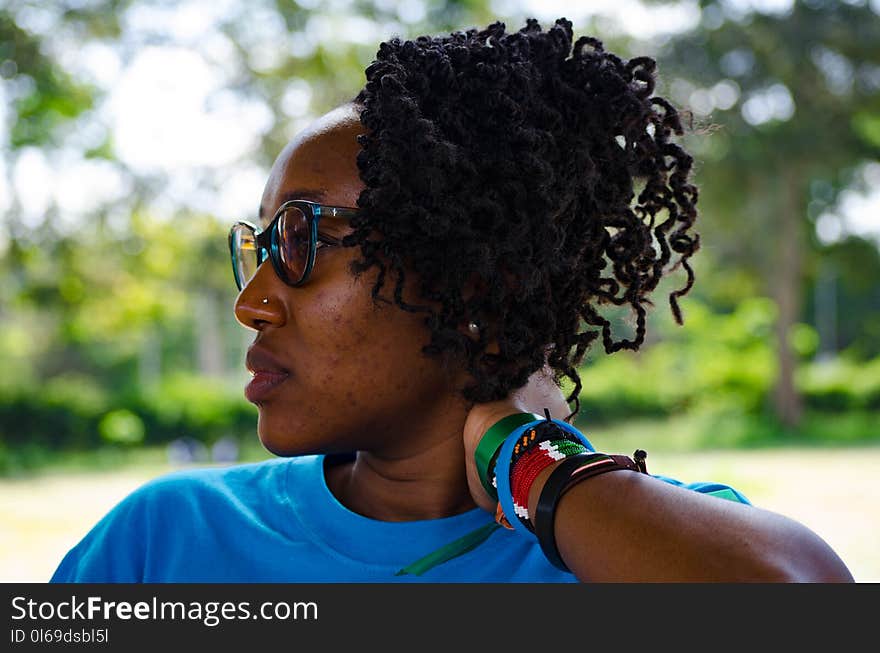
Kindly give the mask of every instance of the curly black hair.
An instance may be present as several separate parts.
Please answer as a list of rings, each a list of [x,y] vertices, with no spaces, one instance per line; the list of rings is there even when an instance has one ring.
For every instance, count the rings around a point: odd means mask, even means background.
[[[682,266],[687,272],[687,284],[668,297],[677,324],[684,322],[676,299],[690,290],[695,277],[686,260],[699,249],[699,235],[686,233],[696,219],[697,188],[688,181],[693,158],[670,138],[683,133],[680,116],[668,100],[654,96],[656,63],[646,56],[624,60],[605,50],[598,39],[583,35],[573,43],[572,22],[560,17],[547,32],[531,17],[520,31],[507,33],[503,22],[437,37],[395,38],[380,44],[375,60],[366,68],[366,84],[354,99],[365,127],[357,162],[365,187],[358,200],[359,212],[343,245],[361,247],[361,258],[351,264],[355,276],[376,265],[380,269],[372,293],[375,301],[390,267],[396,278],[393,302],[406,311],[425,311],[432,338],[424,353],[461,355],[475,383],[462,389],[465,399],[479,403],[503,398],[547,362],[558,384],[564,375],[576,384],[569,398],[578,413],[581,383],[577,368],[599,331],[581,326],[600,326],[605,352],[638,348],[644,342],[647,294],[656,288],[673,251],[682,255],[667,272]],[[629,303],[637,314],[635,339],[613,342],[610,322],[596,311],[596,305]],[[421,297],[440,306],[439,310],[403,301],[405,270],[416,273]],[[475,319],[482,327],[478,338],[470,338],[459,326]],[[606,255],[613,264],[613,277],[601,277]],[[382,238],[369,238],[374,229]]]

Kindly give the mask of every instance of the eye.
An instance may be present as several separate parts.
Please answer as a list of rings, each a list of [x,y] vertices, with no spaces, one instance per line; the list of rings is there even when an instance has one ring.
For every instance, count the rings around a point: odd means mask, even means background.
[[[320,246],[334,246],[339,245],[341,241],[341,237],[339,237],[321,233],[319,232],[317,236],[318,244]]]
[[[304,216],[300,210],[294,207],[284,212],[278,226],[281,244],[281,255],[284,262],[289,265],[293,262],[303,262],[308,253],[309,239],[309,226]]]

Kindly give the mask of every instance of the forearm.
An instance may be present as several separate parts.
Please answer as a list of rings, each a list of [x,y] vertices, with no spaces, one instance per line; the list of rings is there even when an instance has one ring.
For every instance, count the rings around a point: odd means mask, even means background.
[[[804,526],[784,516],[752,506],[735,503],[674,486],[646,475],[617,470],[576,483],[559,501],[553,529],[560,555],[579,580],[593,582],[715,581],[720,582],[852,582],[852,577],[843,562],[823,540]],[[541,489],[553,468],[548,468],[536,479],[529,494],[529,514],[534,516]]]

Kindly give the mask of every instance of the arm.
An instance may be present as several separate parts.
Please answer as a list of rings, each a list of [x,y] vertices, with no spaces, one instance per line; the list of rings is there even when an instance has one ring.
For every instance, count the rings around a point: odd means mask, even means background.
[[[617,471],[590,478],[575,485],[562,497],[557,507],[554,530],[560,555],[579,580],[594,582],[706,581],[725,582],[853,582],[853,578],[843,562],[821,538],[802,524],[773,512],[704,495],[645,475],[626,471]],[[476,503],[494,514],[495,504],[482,488],[473,463],[473,452],[483,433],[500,418],[517,411],[541,413],[546,406],[555,418],[565,418],[570,411],[561,392],[550,377],[537,372],[526,386],[502,401],[474,405],[465,425],[465,442],[469,484]],[[529,492],[529,515],[533,515],[540,492],[553,466],[540,473]]]
[[[781,515],[752,506],[723,500],[669,484],[646,475],[622,471],[600,475],[577,484],[562,497],[557,507],[554,531],[560,555],[579,580],[598,582],[632,581],[649,582],[852,582],[853,578],[843,562],[821,538],[801,524]],[[552,468],[542,472],[529,493],[530,514],[534,514],[540,491]]]

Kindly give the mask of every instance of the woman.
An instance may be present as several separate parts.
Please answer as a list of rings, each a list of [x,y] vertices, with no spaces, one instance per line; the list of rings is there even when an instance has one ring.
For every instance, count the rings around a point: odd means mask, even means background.
[[[261,232],[242,222],[229,234],[238,295],[234,315],[256,334],[246,360],[253,377],[245,396],[259,407],[258,436],[279,459],[259,464],[172,474],[146,484],[114,508],[60,564],[54,581],[548,581],[852,581],[849,571],[827,544],[799,523],[753,506],[733,489],[717,484],[682,484],[647,472],[643,457],[602,456],[569,422],[576,414],[581,386],[576,367],[600,332],[606,353],[639,347],[645,335],[645,306],[675,251],[688,283],[669,297],[676,321],[682,322],[676,298],[690,290],[695,277],[686,260],[698,250],[699,238],[688,233],[696,218],[697,189],[687,181],[692,158],[671,139],[682,130],[674,107],[654,94],[653,60],[620,60],[592,38],[573,39],[571,23],[561,18],[546,32],[531,18],[520,31],[507,33],[502,23],[449,36],[382,43],[357,98],[319,118],[283,149],[272,169],[260,205]],[[616,342],[596,306],[628,303],[637,313],[636,339]],[[564,375],[576,384],[567,399],[558,387]]]

